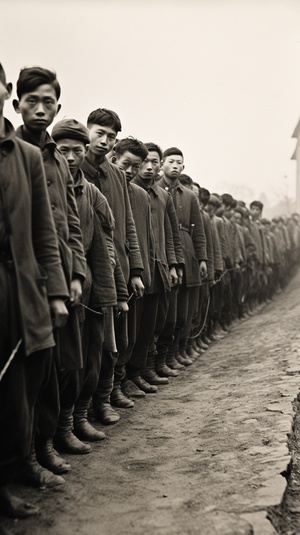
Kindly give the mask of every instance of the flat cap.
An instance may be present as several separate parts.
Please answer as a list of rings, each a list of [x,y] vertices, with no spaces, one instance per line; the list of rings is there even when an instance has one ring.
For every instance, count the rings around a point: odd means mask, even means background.
[[[90,143],[89,132],[87,128],[81,123],[74,119],[68,118],[60,121],[53,127],[52,132],[52,138],[56,141],[63,139],[73,139],[81,141],[86,144]]]

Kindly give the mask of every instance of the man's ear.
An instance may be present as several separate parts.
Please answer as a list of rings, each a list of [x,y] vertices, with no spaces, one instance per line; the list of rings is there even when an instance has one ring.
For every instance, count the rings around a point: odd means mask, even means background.
[[[12,91],[12,87],[13,89],[12,83],[8,83],[7,82],[6,87],[8,93],[8,97],[6,98],[10,98]]]
[[[56,115],[58,115],[59,112],[61,108],[61,104],[58,104]]]
[[[185,167],[185,166],[183,163],[183,171]]]
[[[14,109],[16,112],[16,113],[20,114],[19,101],[16,99],[14,99],[12,104],[13,104]]]

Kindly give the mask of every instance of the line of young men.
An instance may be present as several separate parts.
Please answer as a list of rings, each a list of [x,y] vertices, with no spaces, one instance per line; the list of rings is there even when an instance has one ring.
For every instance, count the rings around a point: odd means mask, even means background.
[[[253,313],[259,299],[267,299],[284,284],[291,264],[286,259],[286,247],[294,252],[294,264],[299,260],[299,221],[291,217],[288,229],[276,225],[276,232],[259,221],[262,207],[257,200],[251,206],[251,220],[245,205],[237,204],[230,195],[211,195],[182,174],[184,163],[183,153],[174,146],[163,153],[158,145],[129,138],[115,142],[122,126],[118,115],[111,110],[97,109],[89,115],[86,127],[75,119],[64,119],[54,126],[51,138],[47,132],[59,110],[60,87],[54,72],[38,67],[21,70],[17,85],[17,99],[12,104],[25,123],[15,132],[3,119],[1,132],[0,219],[1,269],[7,290],[7,301],[13,303],[15,320],[7,331],[6,340],[2,342],[3,367],[20,337],[21,346],[0,383],[1,404],[0,417],[5,434],[1,446],[1,470],[0,506],[6,515],[21,517],[36,513],[36,508],[19,500],[9,492],[7,485],[16,475],[25,484],[41,487],[53,487],[65,483],[62,475],[72,468],[59,453],[84,454],[91,452],[90,442],[104,440],[105,434],[90,424],[88,415],[91,399],[96,418],[103,425],[115,424],[120,417],[115,408],[132,408],[135,399],[157,391],[157,386],[166,384],[208,347],[208,343],[225,335],[234,319]],[[12,228],[15,198],[7,198],[4,161],[7,152],[13,160],[12,148],[20,144],[29,161],[21,162],[28,193],[21,196],[27,212],[18,227]],[[43,291],[43,307],[29,298],[23,303],[14,236],[21,237],[25,223],[27,230],[26,243],[41,275],[28,271],[28,275]],[[34,396],[26,384],[22,390],[28,408],[26,420],[10,429],[13,416],[20,409],[11,389],[11,381],[23,374],[13,369],[18,361],[31,365],[31,382],[37,378]],[[49,240],[38,234],[42,231],[42,215],[50,220],[56,267],[48,267]],[[35,354],[40,347],[49,349],[47,370],[35,371]],[[34,181],[34,169],[40,169],[40,180],[44,188],[41,200],[30,184]],[[2,105],[12,90],[2,70]],[[45,336],[46,343],[27,345],[27,329],[35,340]],[[55,347],[49,325],[50,310],[53,314]],[[31,153],[44,163],[33,167]],[[16,182],[17,165],[11,171],[11,183]],[[16,435],[22,450],[15,451]],[[14,284],[7,284],[6,278],[13,278]],[[20,246],[21,258],[24,239]]]

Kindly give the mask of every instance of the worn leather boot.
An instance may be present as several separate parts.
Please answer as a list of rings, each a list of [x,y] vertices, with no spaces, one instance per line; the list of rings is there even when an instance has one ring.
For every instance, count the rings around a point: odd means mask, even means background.
[[[114,387],[110,396],[110,398],[111,404],[117,407],[122,408],[133,408],[134,406],[134,402],[130,399],[123,393],[121,389],[121,385],[117,384],[118,385],[114,385]]]
[[[196,342],[198,347],[201,349],[206,350],[209,348],[209,344],[205,343],[200,337],[198,337],[197,342]]]
[[[143,390],[146,394],[149,393],[156,393],[157,391],[157,386],[153,385],[151,385],[140,376],[138,375],[130,377],[130,379],[139,389]]]
[[[103,432],[96,429],[92,426],[88,420],[88,411],[90,400],[90,398],[85,398],[79,397],[76,403],[73,415],[74,425],[74,433],[76,437],[82,441],[93,442],[101,441],[107,437]]]
[[[192,359],[189,358],[185,350],[181,350],[181,353],[179,353],[179,350],[175,355],[175,359],[181,364],[185,366],[189,366],[189,365],[193,364],[193,363]]]
[[[166,358],[166,363],[169,368],[177,370],[184,369],[185,366],[179,363],[175,357],[175,349],[171,348],[170,347]]]
[[[113,409],[110,403],[111,402],[99,402],[95,408],[95,411],[98,421],[104,425],[112,425],[116,423],[120,420],[120,417],[118,413]]]
[[[34,444],[32,444],[30,453],[28,457],[22,462],[19,468],[19,472],[20,480],[27,485],[40,488],[50,488],[64,484],[66,482],[62,476],[53,474],[52,472],[43,467],[37,462]]]
[[[180,374],[177,370],[169,368],[166,363],[166,356],[164,355],[157,355],[156,358],[155,365],[156,373],[161,377],[176,377]]]
[[[98,381],[98,385],[96,391],[93,396],[93,405],[98,421],[104,425],[112,425],[116,423],[120,420],[120,416],[113,408],[110,403],[110,395],[112,391],[113,387],[113,372],[111,376],[106,379],[102,379]]]
[[[141,398],[146,396],[145,392],[139,388],[138,388],[136,384],[131,381],[130,379],[126,378],[121,383],[121,388],[123,393],[129,398],[135,397],[137,398]]]
[[[54,438],[54,444],[56,448],[60,451],[71,454],[77,455],[90,453],[92,449],[90,445],[80,441],[72,432],[73,424],[73,407],[68,409],[65,408],[61,409],[56,434]]]
[[[193,359],[191,360],[198,358],[201,353],[199,349],[196,344],[195,340],[189,338],[187,342],[186,353],[188,357],[188,358]],[[181,351],[180,353],[182,354]]]
[[[169,381],[167,377],[161,377],[156,373],[155,368],[155,355],[153,354],[148,354],[146,368],[143,369],[140,374],[143,379],[151,385],[164,385],[169,383]]]
[[[71,465],[61,457],[55,449],[54,449],[52,440],[48,439],[50,440],[44,441],[39,441],[36,445],[36,456],[38,461],[40,465],[46,468],[54,474],[60,474],[69,472],[71,469]]]

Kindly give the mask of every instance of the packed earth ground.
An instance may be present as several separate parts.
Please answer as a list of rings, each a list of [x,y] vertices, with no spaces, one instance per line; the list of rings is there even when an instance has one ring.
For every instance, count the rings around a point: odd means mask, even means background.
[[[236,325],[225,338],[215,343],[189,367],[183,370],[178,378],[172,378],[169,385],[160,387],[158,392],[136,401],[133,409],[120,409],[121,419],[118,424],[105,428],[107,439],[101,443],[94,444],[92,453],[84,456],[66,456],[72,465],[72,471],[65,476],[65,487],[49,490],[40,490],[16,487],[15,492],[41,507],[39,516],[22,521],[0,519],[15,535],[178,535],[267,535],[300,533],[285,521],[286,509],[280,505],[286,488],[286,477],[290,472],[288,466],[291,456],[287,443],[287,434],[291,451],[291,422],[298,404],[292,403],[298,392],[300,383],[300,271],[289,285],[256,315]],[[294,505],[300,485],[300,478],[297,482]],[[298,509],[300,513],[300,492]]]

